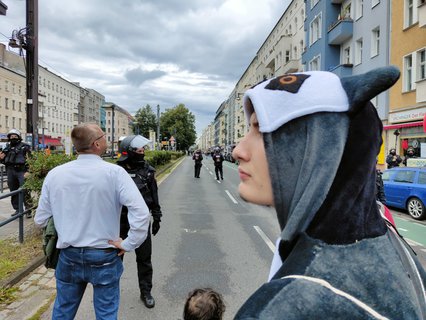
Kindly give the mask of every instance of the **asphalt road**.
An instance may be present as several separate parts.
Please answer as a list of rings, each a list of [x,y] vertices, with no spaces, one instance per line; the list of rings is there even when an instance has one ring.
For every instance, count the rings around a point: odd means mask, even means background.
[[[224,161],[224,180],[219,182],[215,179],[213,163],[209,156],[204,160],[200,179],[194,179],[193,162],[188,156],[159,186],[159,195],[163,213],[163,219],[159,233],[153,239],[154,286],[152,293],[156,300],[156,307],[148,310],[139,299],[139,293],[134,252],[125,255],[125,270],[121,282],[120,319],[182,319],[183,306],[188,292],[197,287],[211,287],[223,294],[227,308],[224,319],[231,319],[247,297],[266,281],[273,253],[275,241],[279,234],[279,229],[274,210],[246,203],[238,196],[237,189],[239,181],[236,165]],[[424,230],[426,223],[413,221],[406,213],[392,211],[399,231],[418,253],[424,267],[426,268],[426,238]],[[94,319],[92,300],[92,292],[89,286],[78,312],[76,319]]]

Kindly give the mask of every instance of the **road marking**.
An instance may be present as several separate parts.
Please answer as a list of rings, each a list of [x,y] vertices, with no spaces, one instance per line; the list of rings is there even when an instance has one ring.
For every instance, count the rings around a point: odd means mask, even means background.
[[[419,246],[423,247],[423,245],[413,240],[406,238],[404,238],[408,244],[412,245],[410,246],[416,245],[414,246]]]
[[[225,190],[225,191],[230,199],[236,204],[238,204],[238,203],[228,190]],[[220,183],[220,181],[217,182]]]
[[[420,226],[426,228],[426,225],[416,222],[415,223],[415,224]]]
[[[398,228],[398,230],[406,232],[409,230],[402,228]]]
[[[275,245],[273,243],[266,235],[261,229],[261,228],[257,226],[253,226],[254,228],[258,233],[263,240],[273,253],[275,252]]]

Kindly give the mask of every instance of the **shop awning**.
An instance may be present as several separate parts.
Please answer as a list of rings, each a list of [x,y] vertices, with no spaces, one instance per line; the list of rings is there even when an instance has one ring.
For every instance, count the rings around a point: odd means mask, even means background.
[[[59,139],[49,138],[45,137],[44,139],[44,143],[45,145],[56,146],[63,146]],[[39,142],[40,144],[43,143],[43,139],[41,138],[39,138]]]
[[[414,122],[404,123],[398,124],[384,125],[383,128],[384,130],[388,130],[404,128],[411,127],[416,127],[423,126],[423,121],[418,121]]]

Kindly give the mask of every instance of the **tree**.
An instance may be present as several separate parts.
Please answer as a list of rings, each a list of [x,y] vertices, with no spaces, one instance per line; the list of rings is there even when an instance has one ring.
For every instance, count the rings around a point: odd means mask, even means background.
[[[177,144],[177,150],[187,150],[190,146],[194,144],[196,139],[195,120],[195,116],[186,108],[184,104],[180,104],[171,109],[167,109],[160,117],[160,129],[163,140],[166,136],[169,140],[171,136],[175,137]]]
[[[145,136],[143,137],[149,138],[149,130],[151,130],[156,131],[157,123],[157,121],[156,116],[151,107],[148,103],[144,108],[141,108],[136,112],[135,117],[134,130],[135,134],[139,134]]]

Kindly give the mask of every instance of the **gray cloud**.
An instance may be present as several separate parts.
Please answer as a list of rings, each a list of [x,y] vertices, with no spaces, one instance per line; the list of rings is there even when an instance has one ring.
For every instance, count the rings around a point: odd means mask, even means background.
[[[184,0],[117,0],[113,1],[97,0],[78,0],[68,1],[65,8],[62,1],[45,0],[39,2],[39,50],[40,64],[69,80],[94,89],[106,96],[107,101],[112,101],[133,113],[146,104],[153,106],[160,105],[162,109],[183,103],[196,115],[196,126],[199,133],[212,120],[218,107],[228,96],[263,42],[282,14],[290,0]],[[25,25],[25,1],[8,1],[8,11],[6,16],[0,17],[0,32],[6,35]]]

